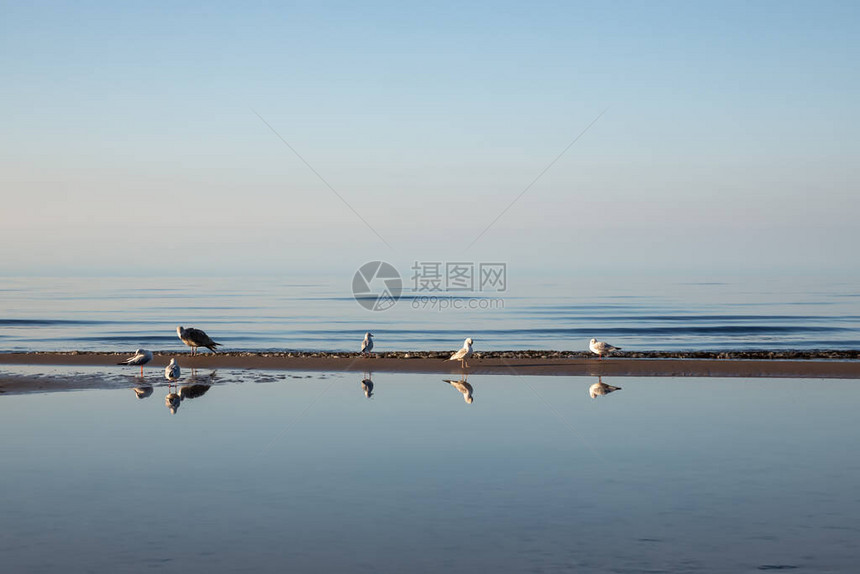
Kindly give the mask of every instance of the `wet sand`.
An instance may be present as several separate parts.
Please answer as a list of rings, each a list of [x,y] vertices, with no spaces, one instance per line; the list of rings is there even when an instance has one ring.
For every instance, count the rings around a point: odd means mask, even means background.
[[[590,357],[586,353],[547,351],[485,352],[469,360],[469,374],[488,374],[568,376],[618,376],[835,378],[860,378],[860,362],[855,351],[771,352],[764,351],[738,353],[745,358],[735,358],[729,353],[714,354],[722,358],[700,358],[701,353],[679,354],[668,358],[663,354],[631,353],[601,359]],[[174,356],[182,368],[346,372],[400,372],[458,374],[462,372],[458,362],[446,360],[450,352],[386,353],[363,358],[353,353],[204,353],[193,358],[189,354],[156,352],[153,361],[144,367],[144,371],[151,373],[156,369],[162,369]],[[115,365],[130,354],[126,353],[72,352],[32,352],[28,353],[0,353],[0,365],[91,366],[113,366],[132,375],[140,368]],[[786,353],[793,354],[796,358],[783,358]]]

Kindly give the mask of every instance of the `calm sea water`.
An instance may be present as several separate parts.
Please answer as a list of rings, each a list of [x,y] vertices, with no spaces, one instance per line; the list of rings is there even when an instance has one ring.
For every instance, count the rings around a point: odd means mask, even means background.
[[[73,373],[106,381],[110,389],[0,396],[0,461],[0,515],[2,568],[9,572],[569,572],[757,572],[776,569],[803,572],[854,572],[860,560],[859,425],[860,388],[855,381],[630,378],[603,380],[623,389],[592,400],[587,394],[593,378],[471,376],[474,403],[437,375],[378,374],[368,400],[357,375],[200,370],[193,382],[187,373],[180,386],[199,385],[172,416],[163,402],[168,391],[155,376],[149,396],[139,400],[130,387],[145,388],[138,378],[110,369],[75,368]],[[63,375],[62,368],[3,368],[0,386],[10,373]]]
[[[511,283],[509,290],[489,297],[446,298],[430,293],[405,291],[400,301],[386,311],[368,311],[357,303],[351,292],[351,278],[302,282],[265,278],[196,278],[0,278],[0,350],[89,350],[128,351],[141,347],[159,350],[183,349],[174,332],[178,324],[202,328],[229,350],[298,350],[357,351],[365,330],[376,334],[376,350],[446,350],[458,348],[467,335],[477,340],[476,350],[533,349],[585,350],[591,336],[631,350],[691,350],[860,348],[860,288],[856,282],[786,279],[690,282],[650,279],[569,280],[564,282]]]

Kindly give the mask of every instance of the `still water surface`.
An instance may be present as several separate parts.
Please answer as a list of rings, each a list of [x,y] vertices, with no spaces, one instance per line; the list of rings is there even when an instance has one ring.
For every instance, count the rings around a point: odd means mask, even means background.
[[[588,390],[596,378],[469,376],[474,402],[467,404],[461,391],[434,374],[375,374],[369,399],[357,374],[199,370],[195,382],[186,375],[180,385],[212,385],[181,402],[175,416],[164,406],[168,388],[154,375],[152,394],[139,400],[131,386],[145,387],[126,373],[80,368],[75,373],[102,379],[108,388],[86,391],[0,395],[1,514],[3,570],[11,572],[477,572],[755,572],[777,568],[803,572],[851,572],[860,562],[860,427],[855,423],[860,394],[856,381],[629,378],[605,379],[623,390],[591,400]],[[32,367],[3,370],[15,374],[34,374]]]

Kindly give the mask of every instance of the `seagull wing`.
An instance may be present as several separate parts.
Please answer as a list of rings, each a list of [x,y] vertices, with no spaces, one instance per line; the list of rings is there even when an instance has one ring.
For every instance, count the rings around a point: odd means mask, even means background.
[[[621,349],[612,345],[602,341],[597,341],[594,346],[594,350],[601,353],[609,352],[615,350]]]
[[[146,354],[137,354],[133,356],[118,364],[131,365],[139,365],[146,362]]]
[[[450,360],[458,360],[464,358],[467,352],[467,348],[461,348],[452,355],[449,359]]]
[[[459,380],[443,380],[443,381],[450,384],[460,392],[464,394],[471,394],[473,391],[473,387],[467,382]]]
[[[192,342],[194,346],[205,347],[215,352],[215,347],[222,345],[213,340],[202,330],[194,328],[189,328],[184,331],[185,338]]]

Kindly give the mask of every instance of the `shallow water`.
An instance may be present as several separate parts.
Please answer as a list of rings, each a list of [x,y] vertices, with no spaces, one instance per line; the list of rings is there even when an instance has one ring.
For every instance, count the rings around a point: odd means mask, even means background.
[[[831,380],[618,378],[603,381],[623,389],[592,400],[587,392],[596,378],[469,376],[474,401],[467,405],[461,392],[435,375],[378,373],[368,400],[358,374],[198,370],[195,383],[212,385],[202,394],[182,401],[174,416],[164,404],[168,388],[152,376],[153,393],[139,400],[131,388],[139,379],[99,368],[77,368],[73,371],[111,388],[81,391],[0,395],[0,458],[3,462],[0,549],[6,571],[307,572],[749,572],[779,568],[805,572],[848,572],[859,562],[860,508],[857,410],[860,394],[856,381]],[[39,368],[4,368],[0,377],[37,374]],[[64,376],[63,368],[53,368],[47,378]]]
[[[429,298],[427,293],[408,291],[390,310],[375,312],[361,308],[352,295],[350,277],[301,283],[270,278],[0,278],[0,351],[63,350],[131,351],[141,347],[156,350],[186,349],[175,336],[177,324],[202,328],[229,350],[275,350],[358,351],[365,331],[374,331],[376,351],[449,350],[459,348],[467,335],[476,339],[476,350],[543,349],[586,350],[592,336],[631,350],[849,349],[860,347],[860,292],[856,282],[826,282],[817,278],[686,282],[663,279],[629,279],[613,278],[559,282],[517,281],[514,275],[506,292],[492,294],[495,304],[479,297]]]

